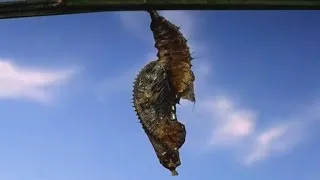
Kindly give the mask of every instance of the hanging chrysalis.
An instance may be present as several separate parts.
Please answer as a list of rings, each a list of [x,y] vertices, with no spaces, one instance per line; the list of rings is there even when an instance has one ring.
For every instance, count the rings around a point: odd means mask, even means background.
[[[195,102],[194,86],[193,83],[195,79],[191,66],[191,62],[192,58],[189,52],[189,48],[186,40],[180,32],[178,27],[174,25],[161,16],[155,11],[149,11],[151,18],[151,29],[156,42],[155,46],[158,50],[158,60],[148,63],[139,73],[134,83],[133,94],[133,101],[135,110],[144,130],[148,137],[152,145],[161,164],[172,172],[172,175],[178,175],[176,168],[181,165],[179,150],[185,142],[186,136],[186,130],[184,125],[177,120],[176,111],[176,105],[181,98]]]

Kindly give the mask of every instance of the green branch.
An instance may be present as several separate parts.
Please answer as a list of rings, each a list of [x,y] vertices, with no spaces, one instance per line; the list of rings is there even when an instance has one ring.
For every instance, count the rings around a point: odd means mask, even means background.
[[[23,17],[42,16],[66,14],[87,13],[91,12],[114,11],[137,10],[155,9],[160,10],[176,10],[180,9],[191,10],[208,10],[241,9],[309,9],[320,8],[320,0],[246,0],[61,0],[42,0],[15,0],[17,1],[8,0],[6,1],[0,1],[0,18],[14,18]]]

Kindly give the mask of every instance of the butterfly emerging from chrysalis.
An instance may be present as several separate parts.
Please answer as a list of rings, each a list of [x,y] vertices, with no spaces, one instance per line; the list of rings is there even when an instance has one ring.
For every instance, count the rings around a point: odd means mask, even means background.
[[[152,30],[155,41],[155,46],[158,51],[157,55],[158,59],[147,64],[139,73],[135,80],[133,90],[133,101],[135,110],[144,130],[148,137],[152,145],[161,164],[166,168],[172,172],[172,175],[178,175],[176,168],[181,165],[179,150],[185,142],[186,136],[186,130],[184,125],[178,121],[176,114],[176,104],[183,98],[195,102],[194,84],[195,78],[194,74],[191,68],[191,62],[192,58],[190,54],[187,42],[179,30],[180,29],[153,10],[148,11],[151,17],[150,29]]]

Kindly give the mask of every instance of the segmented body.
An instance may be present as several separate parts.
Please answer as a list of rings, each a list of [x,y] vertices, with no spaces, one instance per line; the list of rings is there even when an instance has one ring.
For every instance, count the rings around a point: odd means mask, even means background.
[[[193,102],[195,102],[194,84],[195,78],[194,74],[191,68],[191,62],[192,58],[185,38],[179,30],[179,28],[161,16],[154,10],[149,11],[152,21],[150,27],[153,33],[155,41],[155,46],[158,51],[157,55],[159,59],[158,59],[165,67],[171,79],[172,84],[179,98],[187,99]]]
[[[134,84],[133,97],[135,110],[145,131],[161,142],[165,145],[172,149],[179,149],[184,142],[185,138],[185,126],[177,121],[176,113],[175,94],[170,83],[169,78],[163,66],[156,61],[152,61],[143,68],[138,75]]]
[[[163,166],[172,171],[175,176],[176,173],[175,168],[180,165],[179,153],[178,151],[185,141],[186,133],[185,126],[176,120],[176,95],[172,88],[169,78],[165,69],[158,61],[152,61],[143,68],[138,75],[134,84],[133,97],[134,103],[134,107],[141,124],[154,148],[160,162]]]
[[[166,168],[170,170],[171,171],[173,176],[178,175],[178,173],[176,170],[177,167],[181,165],[181,163],[178,150],[173,150],[169,148],[168,148],[158,141],[152,136],[150,134],[146,133],[155,151],[160,163]]]
[[[189,51],[186,40],[180,32],[178,27],[174,25],[161,16],[155,11],[149,11],[152,21],[150,27],[153,32],[154,38],[156,42],[155,46],[158,50],[158,60],[148,63],[140,72],[135,80],[133,94],[134,106],[135,110],[144,130],[148,137],[154,149],[161,164],[172,172],[173,175],[177,175],[176,169],[181,163],[179,155],[179,150],[185,141],[186,135],[185,126],[176,119],[176,103],[182,98],[195,102],[194,86],[193,84],[195,77],[191,68],[191,62],[192,58]]]

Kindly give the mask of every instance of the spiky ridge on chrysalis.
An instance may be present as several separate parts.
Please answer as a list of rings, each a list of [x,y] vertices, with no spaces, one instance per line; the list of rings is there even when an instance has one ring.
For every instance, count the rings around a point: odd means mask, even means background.
[[[159,59],[157,60],[161,63],[165,65],[164,66],[167,70],[178,97],[179,98],[187,99],[193,102],[195,102],[194,84],[195,78],[194,74],[191,68],[191,62],[192,58],[185,38],[179,30],[179,28],[170,22],[153,10],[148,10],[152,20],[150,25],[155,41],[155,46],[158,51],[157,55]]]
[[[144,130],[146,133],[154,149],[161,164],[172,172],[173,175],[177,175],[176,168],[181,164],[178,149],[184,144],[186,135],[185,126],[176,119],[176,96],[166,71],[159,61],[152,61],[143,68],[138,75],[134,83],[133,94],[133,101],[135,110]]]

